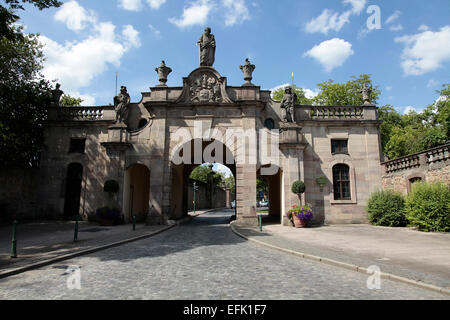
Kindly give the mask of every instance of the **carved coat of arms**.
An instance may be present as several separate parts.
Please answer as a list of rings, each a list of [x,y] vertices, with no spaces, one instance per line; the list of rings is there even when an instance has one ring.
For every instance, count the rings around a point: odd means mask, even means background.
[[[220,75],[216,75],[214,71],[207,69],[199,68],[191,74],[188,78],[184,78],[184,83],[183,92],[177,102],[190,103],[232,103],[232,102],[227,95],[226,90],[226,82],[225,78],[221,78]]]

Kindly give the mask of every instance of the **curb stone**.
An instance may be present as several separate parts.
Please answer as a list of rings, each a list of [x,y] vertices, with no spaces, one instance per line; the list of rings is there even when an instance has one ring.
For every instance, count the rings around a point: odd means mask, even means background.
[[[272,249],[293,255],[302,258],[331,265],[353,271],[366,274],[371,274],[371,272],[366,268],[351,264],[343,263],[343,262],[326,258],[303,253],[269,244],[246,236],[237,231],[232,222],[230,223],[230,227],[233,233],[242,238],[247,240]],[[411,279],[399,276],[388,273],[380,272],[380,277],[384,279],[388,279],[394,281],[414,286],[444,294],[450,295],[450,290],[445,288],[436,286],[422,282],[423,281]]]

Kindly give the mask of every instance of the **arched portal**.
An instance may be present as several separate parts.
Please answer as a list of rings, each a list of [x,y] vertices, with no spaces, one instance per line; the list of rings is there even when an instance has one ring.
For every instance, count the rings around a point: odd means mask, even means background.
[[[79,213],[81,192],[82,184],[83,170],[83,166],[79,163],[72,163],[68,165],[66,180],[65,192],[64,213],[64,218],[72,218],[76,217]]]
[[[149,213],[150,178],[150,170],[144,165],[140,164],[136,164],[129,167],[125,173],[124,192],[124,215],[126,221],[131,221],[133,216],[136,215],[137,221],[144,221]]]
[[[282,173],[280,168],[278,168],[277,173],[272,175],[261,175],[261,168],[257,173],[257,177],[265,182],[267,186],[267,193],[264,198],[268,203],[267,208],[264,210],[264,207],[261,207],[261,211],[267,211],[268,216],[263,220],[266,221],[280,223],[282,222],[282,205],[281,207],[282,199]],[[256,195],[261,199],[261,195]]]
[[[191,140],[176,150],[174,154],[177,159],[175,162],[172,157],[171,168],[172,179],[171,196],[171,201],[169,219],[176,220],[188,215],[188,212],[193,209],[193,198],[194,180],[190,179],[191,174],[194,169],[203,164],[210,163],[208,160],[215,159],[215,163],[219,163],[227,167],[232,172],[234,179],[236,176],[236,166],[232,152],[222,143],[214,140],[210,141],[201,141]],[[223,189],[223,195],[217,193],[222,193],[222,190],[217,190],[213,184],[203,183],[196,183],[197,188],[196,195],[196,209],[206,209],[220,207],[220,203],[224,202],[222,207],[226,207],[226,191]],[[195,153],[201,152],[201,155]],[[220,195],[220,200],[217,199]]]

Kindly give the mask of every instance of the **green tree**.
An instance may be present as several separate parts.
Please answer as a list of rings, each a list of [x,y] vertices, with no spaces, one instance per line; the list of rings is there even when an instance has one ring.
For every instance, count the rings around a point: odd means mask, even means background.
[[[43,142],[43,124],[46,118],[46,107],[51,103],[51,88],[49,82],[44,79],[40,72],[42,68],[43,55],[36,35],[25,35],[21,38],[10,40],[5,36],[0,37],[0,151],[0,164],[4,166],[16,165],[21,166],[27,166],[33,164],[37,158]],[[19,27],[17,32],[21,32]]]
[[[1,0],[0,9],[0,37],[6,37],[6,39],[13,41],[22,39],[23,35],[21,31],[13,27],[14,23],[15,23],[21,18],[16,14],[18,10],[24,10],[23,3],[30,3],[32,4],[41,10],[52,7],[58,7],[63,3],[56,0]]]
[[[40,9],[48,8],[54,6],[60,6],[61,2],[54,0],[1,0],[0,7],[0,166],[28,166],[36,164],[38,159],[43,140],[43,124],[46,119],[46,107],[51,103],[51,86],[44,78],[41,73],[44,58],[42,52],[42,47],[38,40],[37,35],[29,34],[23,34],[23,28],[16,25],[20,18],[17,14],[17,10],[24,10],[22,3],[30,3]]]
[[[60,106],[65,107],[71,107],[80,106],[83,101],[81,98],[76,98],[72,97],[69,95],[64,94],[61,98],[60,102]]]
[[[353,79],[345,83],[335,83],[332,79],[318,84],[320,91],[318,95],[312,99],[315,105],[334,106],[349,106],[362,105],[364,102],[361,92],[366,82],[369,87],[372,87],[371,100],[372,104],[376,104],[381,93],[381,92],[378,86],[373,86],[370,74],[363,74],[358,77],[352,76]]]
[[[195,168],[191,173],[190,178],[204,183],[209,183],[209,179],[212,179],[213,184],[217,186],[224,187],[225,187],[225,179],[224,174],[220,172],[216,172],[211,169],[208,164],[204,164]]]
[[[378,117],[382,122],[380,126],[380,132],[382,147],[383,150],[386,150],[386,146],[390,139],[392,135],[394,128],[402,127],[402,115],[395,110],[393,106],[389,105],[385,105],[378,109]]]
[[[312,104],[312,100],[306,97],[305,92],[303,89],[298,87],[294,85],[294,89],[296,94],[297,94],[297,104],[302,105],[310,105]],[[286,86],[278,89],[272,92],[272,96],[274,101],[282,101],[283,97],[285,93],[285,89],[291,85]]]

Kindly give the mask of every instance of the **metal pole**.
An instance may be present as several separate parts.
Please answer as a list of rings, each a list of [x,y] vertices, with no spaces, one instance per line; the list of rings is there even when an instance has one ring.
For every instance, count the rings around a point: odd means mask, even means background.
[[[77,213],[76,218],[74,232],[74,241],[75,243],[78,239],[78,222],[79,216]]]
[[[13,223],[13,232],[12,239],[11,254],[11,258],[17,258],[17,236],[16,232],[17,220],[14,220]]]
[[[260,230],[262,233],[262,217],[263,216],[259,215],[259,224]]]
[[[133,215],[133,231],[137,230],[136,229],[136,215]]]
[[[194,214],[195,216],[196,208],[196,182],[194,182],[193,185],[193,206]]]

